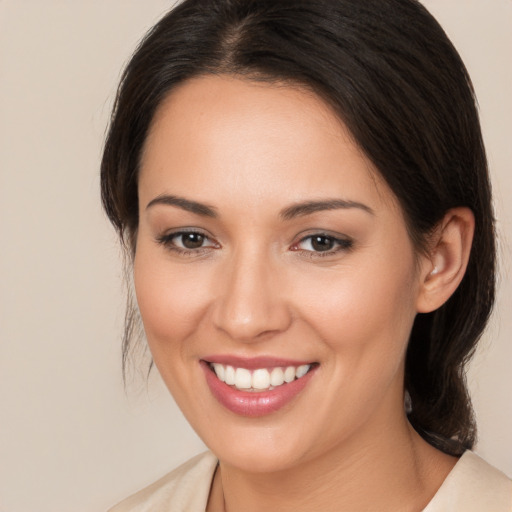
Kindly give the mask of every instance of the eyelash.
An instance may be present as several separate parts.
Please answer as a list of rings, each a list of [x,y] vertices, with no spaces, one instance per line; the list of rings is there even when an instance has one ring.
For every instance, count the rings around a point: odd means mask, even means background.
[[[353,241],[345,238],[338,238],[334,236],[320,232],[309,235],[302,238],[296,243],[292,245],[291,250],[303,253],[306,256],[310,258],[322,258],[331,256],[343,251],[348,251],[352,249],[353,245]],[[308,240],[312,240],[315,238],[320,238],[327,239],[330,243],[335,244],[333,248],[323,251],[319,251],[300,249],[298,246]]]
[[[212,242],[212,244],[207,246],[191,249],[179,247],[174,243],[174,240],[185,235],[198,235],[204,238],[204,241],[212,241],[204,232],[193,230],[182,230],[157,237],[157,242],[164,246],[167,249],[183,256],[197,256],[203,254],[210,248],[219,248],[218,244]]]
[[[349,239],[338,238],[334,236],[320,232],[305,236],[291,246],[290,250],[301,253],[305,256],[311,258],[322,258],[334,255],[339,252],[352,250],[353,245],[353,241]],[[197,256],[206,252],[211,248],[220,248],[219,244],[212,242],[210,238],[202,232],[193,230],[188,231],[182,230],[157,237],[157,242],[179,255],[188,256]],[[174,243],[175,239],[191,234],[198,235],[204,238],[204,241],[210,241],[211,245],[190,249],[179,247]],[[316,237],[325,239],[334,244],[334,248],[323,251],[300,249],[298,246],[308,240],[312,240]]]

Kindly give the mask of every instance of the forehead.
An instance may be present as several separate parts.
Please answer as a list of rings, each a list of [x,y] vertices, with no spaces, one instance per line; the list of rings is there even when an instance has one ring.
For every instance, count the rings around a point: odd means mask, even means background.
[[[171,92],[161,105],[155,116],[144,148],[139,183],[141,202],[152,194],[171,193],[182,195],[194,194],[195,198],[211,201],[212,197],[224,201],[242,197],[246,203],[263,199],[269,204],[276,199],[280,207],[285,200],[298,201],[317,196],[321,198],[334,195],[354,200],[363,195],[369,200],[395,203],[393,196],[369,160],[355,143],[346,126],[320,98],[311,92],[299,87],[242,80],[233,77],[208,75],[185,82]]]

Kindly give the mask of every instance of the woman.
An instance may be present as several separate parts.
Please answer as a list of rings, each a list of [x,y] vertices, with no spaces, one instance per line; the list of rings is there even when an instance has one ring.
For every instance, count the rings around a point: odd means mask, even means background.
[[[162,19],[146,36],[123,75],[102,162],[102,201],[132,260],[136,298],[153,360],[180,408],[210,450],[112,509],[116,511],[154,510],[219,511],[286,510],[357,511],[512,510],[512,482],[469,451],[475,442],[476,429],[463,371],[486,324],[494,299],[495,245],[492,207],[485,157],[471,83],[460,57],[434,19],[415,0],[186,0]],[[133,337],[136,314],[129,308],[124,348],[125,360]]]

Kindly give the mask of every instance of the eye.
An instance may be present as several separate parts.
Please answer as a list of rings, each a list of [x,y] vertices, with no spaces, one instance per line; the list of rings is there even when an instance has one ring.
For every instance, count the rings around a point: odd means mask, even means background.
[[[208,236],[203,233],[195,231],[180,231],[178,232],[170,233],[157,238],[157,241],[171,250],[183,253],[196,252],[200,251],[201,249],[214,248],[218,247],[218,244],[212,241]]]
[[[320,234],[314,234],[303,238],[297,243],[293,245],[291,249],[297,251],[302,251],[314,253],[325,253],[325,255],[336,253],[343,250],[347,250],[351,248],[353,244],[352,240],[340,238],[330,235],[318,233]]]
[[[188,233],[179,233],[173,236],[173,241],[175,245],[181,248],[188,249],[197,249],[202,247],[208,239],[201,233],[190,232]]]

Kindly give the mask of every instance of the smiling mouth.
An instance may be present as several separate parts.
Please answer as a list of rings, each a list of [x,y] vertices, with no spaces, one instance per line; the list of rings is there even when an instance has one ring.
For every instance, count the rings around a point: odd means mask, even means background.
[[[247,392],[259,392],[270,391],[302,378],[319,364],[314,363],[297,366],[289,366],[281,367],[248,369],[234,366],[208,362],[208,366],[218,379],[234,389]]]

